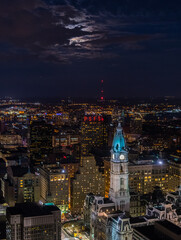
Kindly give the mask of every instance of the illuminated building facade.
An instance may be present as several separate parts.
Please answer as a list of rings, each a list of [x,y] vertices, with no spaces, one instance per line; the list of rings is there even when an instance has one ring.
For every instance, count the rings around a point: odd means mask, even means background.
[[[145,214],[146,213],[146,209],[145,202],[143,201],[141,201],[140,196],[141,194],[136,193],[138,192],[130,192],[130,214],[132,217],[141,216]],[[107,198],[109,197],[110,179],[110,163],[109,159],[105,159],[104,162],[104,170],[105,188],[105,198]],[[133,187],[135,185],[134,182],[130,182],[130,174],[129,176],[129,186],[132,186],[131,189],[134,190]],[[138,186],[140,186],[139,183]],[[129,165],[128,168],[129,170]]]
[[[167,163],[167,162],[158,161],[154,163],[140,163],[136,164],[132,163],[129,167],[129,171],[130,175],[129,176],[130,188],[134,190],[135,192],[139,192],[141,194],[146,194],[152,192],[156,186],[159,186],[164,193],[168,192],[169,174],[169,167]]]
[[[8,175],[7,179],[3,179],[2,182],[2,189],[4,197],[6,201],[10,206],[14,206],[15,203],[32,202],[38,202],[41,200],[40,191],[41,185],[40,181],[40,177],[37,173],[32,170],[31,172],[29,168],[21,168],[20,166],[17,166],[13,167],[9,167],[8,170]]]
[[[99,171],[99,169],[97,165],[96,167],[96,162],[93,156],[88,156],[86,157],[82,157],[81,161],[83,165],[80,167],[79,171],[76,175],[75,173],[75,178],[71,179],[71,213],[74,214],[80,214],[82,211],[83,206],[86,195],[86,194],[90,193],[104,195],[104,179],[103,175]]]
[[[48,124],[44,121],[33,121],[30,125],[30,160],[32,164],[36,165],[40,165],[41,162],[45,162],[46,157],[51,153],[52,153],[52,134],[53,130],[52,125]]]
[[[126,150],[125,141],[123,135],[122,129],[120,124],[119,124],[116,130],[115,137],[114,135],[113,143],[111,151],[111,161],[110,178],[110,182],[109,197],[115,204],[115,206],[116,210],[129,211],[130,199],[129,188],[128,183],[129,185],[128,170],[128,153]]]
[[[169,183],[168,187],[169,191],[175,191],[175,190],[179,185],[180,187],[181,181],[181,159],[176,158],[175,157],[173,161],[172,159],[169,163]]]
[[[129,212],[131,217],[135,217],[144,216],[146,213],[146,203],[143,199],[142,201],[140,194],[132,192],[130,192],[130,210]]]
[[[135,229],[135,228],[145,226],[151,226],[157,221],[168,219],[178,226],[180,223],[180,205],[178,203],[181,199],[180,196],[181,188],[178,189],[177,194],[177,198],[174,199],[175,193],[170,194],[167,198],[167,202],[154,204],[154,203],[151,204],[146,208],[143,203],[142,207],[139,195],[135,194],[129,193],[128,180],[128,167],[127,169],[128,162],[127,153],[124,140],[120,126],[118,126],[113,142],[113,146],[111,152],[111,160],[110,183],[109,198],[105,198],[100,196],[96,196],[92,194],[87,194],[84,204],[84,220],[86,226],[90,227],[90,239],[98,240],[125,239],[123,240],[142,239],[147,239],[145,238],[139,238]],[[164,165],[164,163],[160,161],[157,165]],[[147,164],[147,172],[144,173],[149,173],[149,169]],[[140,175],[149,175],[141,172]],[[129,217],[124,213],[129,212]],[[136,210],[140,208],[140,212]],[[125,157],[123,159],[122,153]],[[116,153],[118,155],[112,155]],[[123,178],[124,181],[120,180]],[[159,173],[160,175],[160,168]],[[124,179],[123,177],[124,172]]]
[[[2,134],[4,135],[0,135],[0,144],[5,147],[8,148],[20,147],[23,146],[23,141],[21,136],[16,134],[17,135],[13,134]]]
[[[60,167],[66,170],[67,174],[68,174],[68,178],[70,178],[70,179],[75,177],[76,172],[79,170],[80,163],[77,161],[69,161],[69,159],[63,159],[65,160],[60,162]]]
[[[42,240],[51,240],[49,239],[60,240],[61,238],[61,213],[59,209],[55,206],[44,206],[33,203],[23,203],[19,204],[16,204],[16,206],[7,208],[7,212],[6,216],[7,218],[6,233],[6,240],[27,240],[31,239]]]
[[[90,150],[91,152],[92,148],[102,148],[107,146],[108,144],[108,129],[109,125],[108,122],[109,122],[107,117],[105,115],[105,117],[98,115],[86,115],[88,116],[84,116],[84,118],[81,124],[81,154],[82,156],[86,156],[90,155]]]
[[[39,174],[40,172],[41,184],[41,195],[44,200],[44,202],[48,202],[53,203],[57,206],[58,206],[61,211],[67,211],[69,206],[69,181],[67,171],[57,166],[51,165],[45,165],[45,166],[38,168]]]
[[[154,187],[159,186],[165,194],[167,192],[169,184],[169,166],[167,162],[159,161],[159,160],[154,163],[151,159],[151,161],[144,160],[146,161],[137,161],[130,163],[128,167],[129,173],[129,183],[130,189],[131,189],[135,192],[141,194],[146,194],[154,191]],[[110,161],[106,160],[104,160],[105,189],[105,195],[108,196],[110,183]],[[173,185],[173,186],[175,190],[176,185]]]
[[[68,146],[72,145],[77,144],[80,142],[80,137],[77,135],[73,135],[67,134],[63,135],[57,134],[58,135],[53,135],[53,147]]]
[[[35,173],[28,172],[28,173],[18,179],[18,198],[17,202],[21,202],[19,203],[26,202],[38,202],[41,200],[40,193],[40,177]]]
[[[92,195],[87,195],[84,203],[84,216],[85,224],[89,225],[89,218],[90,220],[90,240],[109,240],[113,239],[122,240],[132,240],[133,230],[130,224],[129,216],[128,218],[127,214],[130,209],[130,196],[128,182],[128,153],[126,149],[125,142],[122,130],[120,123],[117,128],[115,133],[111,151],[111,168],[110,177],[111,181],[109,192],[109,198],[105,198],[99,195],[98,196]]]

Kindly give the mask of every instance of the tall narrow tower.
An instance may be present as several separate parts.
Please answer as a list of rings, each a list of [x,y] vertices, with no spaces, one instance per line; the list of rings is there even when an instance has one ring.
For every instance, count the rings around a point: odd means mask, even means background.
[[[103,85],[104,81],[102,79],[101,82],[101,90],[100,101],[104,102],[102,101],[106,100],[104,98],[104,90]]]
[[[110,198],[115,204],[116,209],[129,212],[130,198],[128,182],[128,153],[126,149],[124,136],[123,135],[123,131],[120,123],[119,123],[114,136],[113,143],[111,151],[111,164],[110,181],[110,185],[109,196]]]

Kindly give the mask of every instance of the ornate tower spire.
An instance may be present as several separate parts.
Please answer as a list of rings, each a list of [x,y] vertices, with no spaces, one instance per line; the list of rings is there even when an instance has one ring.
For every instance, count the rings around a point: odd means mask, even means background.
[[[109,196],[111,200],[115,203],[116,209],[124,211],[129,211],[130,196],[129,192],[128,181],[128,153],[126,149],[126,146],[122,128],[120,123],[119,121],[114,137],[111,152],[111,162],[110,183],[110,187]]]

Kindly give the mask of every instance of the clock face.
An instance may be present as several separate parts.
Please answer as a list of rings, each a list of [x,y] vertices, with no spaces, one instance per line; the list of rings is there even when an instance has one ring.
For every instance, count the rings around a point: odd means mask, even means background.
[[[120,160],[124,160],[125,158],[125,157],[122,153],[120,156]]]

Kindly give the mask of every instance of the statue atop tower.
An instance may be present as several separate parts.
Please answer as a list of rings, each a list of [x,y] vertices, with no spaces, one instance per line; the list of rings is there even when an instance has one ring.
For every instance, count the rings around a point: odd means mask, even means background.
[[[124,136],[123,135],[123,131],[121,125],[121,123],[119,122],[117,127],[116,129],[116,133],[115,133],[112,145],[112,147],[111,151],[118,152],[122,151],[120,150],[124,150],[126,149]]]

